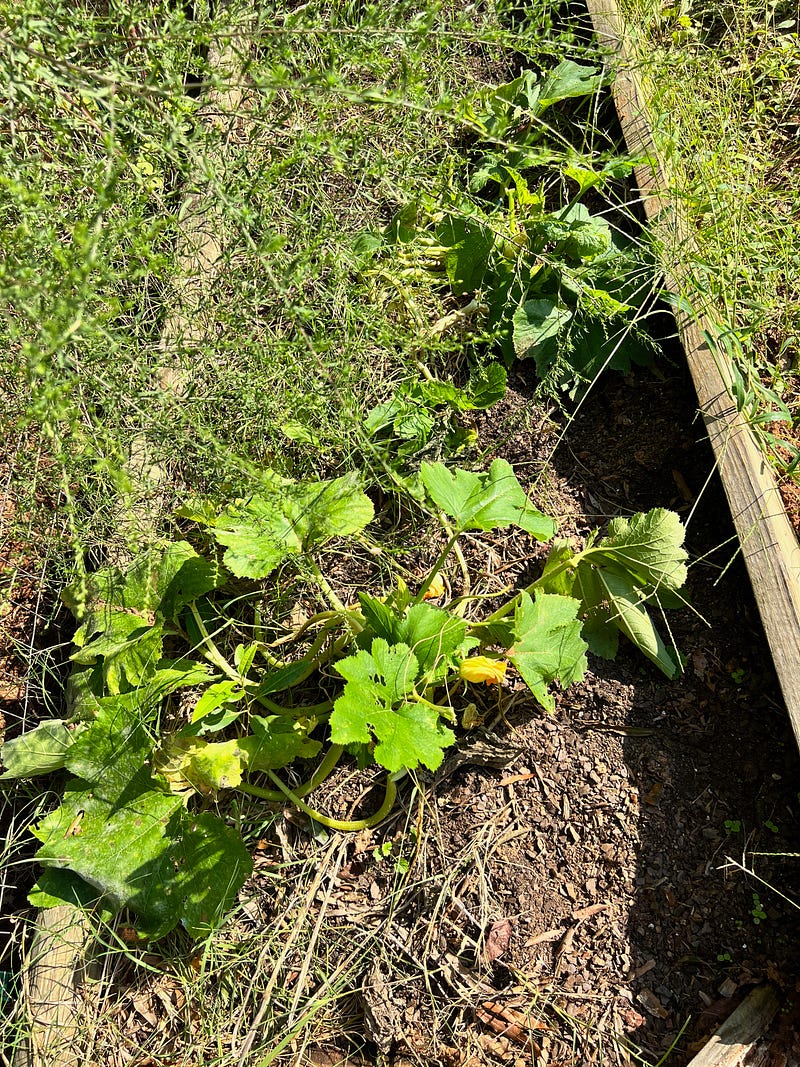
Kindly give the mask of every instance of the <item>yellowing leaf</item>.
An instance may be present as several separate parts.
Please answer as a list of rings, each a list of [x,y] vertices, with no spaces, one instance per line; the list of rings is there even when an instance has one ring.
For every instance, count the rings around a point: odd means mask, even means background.
[[[469,703],[462,712],[461,721],[462,728],[466,730],[472,730],[483,724],[484,720],[484,716],[479,713],[477,706],[473,703]]]
[[[222,789],[234,788],[241,783],[243,769],[247,766],[248,755],[236,739],[219,742],[208,742],[198,737],[174,737],[166,741],[153,758],[154,769],[166,780],[171,792],[180,795],[195,791],[206,796],[212,796]]]

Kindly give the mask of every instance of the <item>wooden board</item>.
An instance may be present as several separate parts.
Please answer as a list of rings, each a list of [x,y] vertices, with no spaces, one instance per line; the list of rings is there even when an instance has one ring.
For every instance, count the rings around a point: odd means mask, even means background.
[[[19,1005],[19,1021],[22,1033],[13,1053],[13,1067],[80,1067],[82,1057],[76,1045],[76,1035],[82,1002],[82,991],[87,978],[92,976],[87,950],[92,934],[90,920],[78,909],[67,905],[39,911],[34,934],[23,958],[22,973],[22,992]]]
[[[772,473],[743,415],[738,411],[730,393],[731,370],[710,315],[695,307],[692,313],[681,309],[676,314],[677,326],[731,512],[796,739],[800,747],[800,548]],[[635,170],[646,216],[663,251],[662,264],[667,289],[676,297],[679,309],[692,291],[690,273],[695,243],[678,201],[669,194],[673,186],[667,166],[654,140],[647,102],[617,0],[585,0],[600,46],[609,58],[615,72],[613,94],[629,153],[647,158]]]
[[[702,1050],[690,1062],[689,1067],[744,1067],[745,1062],[750,1063],[754,1048],[768,1028],[779,1008],[779,1000],[775,987],[766,984],[754,988],[717,1031]]]

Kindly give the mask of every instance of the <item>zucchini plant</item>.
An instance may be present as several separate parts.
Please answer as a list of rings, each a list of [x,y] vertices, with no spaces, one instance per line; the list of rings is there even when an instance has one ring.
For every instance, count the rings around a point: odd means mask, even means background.
[[[219,510],[206,503],[183,510],[185,538],[155,545],[123,570],[109,566],[72,584],[63,595],[77,622],[63,718],[48,720],[2,746],[3,783],[64,769],[69,775],[60,805],[33,826],[42,872],[29,900],[45,908],[65,901],[98,906],[109,915],[128,907],[140,938],[159,938],[179,924],[197,938],[219,923],[252,869],[248,851],[223,802],[240,791],[272,802],[293,804],[333,830],[352,831],[379,822],[392,808],[399,778],[420,766],[435,771],[453,740],[464,686],[500,683],[514,671],[546,712],[555,708],[552,686],[577,683],[586,671],[586,650],[613,657],[622,632],[670,678],[681,668],[676,654],[661,637],[650,613],[676,605],[687,574],[679,517],[661,509],[612,522],[605,537],[594,534],[582,549],[554,539],[541,576],[492,611],[478,616],[480,601],[431,602],[443,596],[442,572],[463,534],[516,527],[539,543],[555,538],[555,523],[531,504],[508,462],[497,458],[484,473],[425,462],[420,469],[418,495],[446,530],[446,544],[415,591],[399,577],[381,597],[362,590],[356,603],[341,603],[320,565],[320,551],[330,540],[359,534],[373,520],[373,505],[355,474],[331,480],[295,482],[269,474],[252,494]],[[307,801],[345,753],[386,770],[385,797],[371,817],[348,822],[326,817]],[[267,616],[266,578],[292,566],[314,586],[325,606],[301,623]],[[300,785],[290,786],[283,772],[297,761],[314,768]]]
[[[550,109],[564,100],[594,95],[601,90],[602,76],[596,68],[565,60],[546,76],[527,71],[517,79],[462,102],[459,117],[477,139],[463,176],[450,176],[442,192],[425,194],[403,206],[384,231],[361,233],[354,246],[362,268],[413,312],[415,286],[426,287],[437,277],[458,301],[469,300],[483,311],[475,330],[509,366],[516,359],[533,360],[542,391],[557,398],[579,399],[606,367],[627,374],[633,364],[651,365],[656,346],[641,325],[654,289],[653,263],[644,235],[635,240],[606,219],[607,209],[599,194],[631,173],[636,160],[611,151],[577,151],[549,125]],[[369,428],[384,430],[391,416],[397,440],[427,438],[434,423],[424,404],[443,403],[442,395],[423,384],[413,396],[395,399],[377,410]]]

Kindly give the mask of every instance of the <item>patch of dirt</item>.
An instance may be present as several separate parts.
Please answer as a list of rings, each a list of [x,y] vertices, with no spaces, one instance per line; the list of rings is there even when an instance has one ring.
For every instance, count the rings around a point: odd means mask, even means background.
[[[10,490],[12,472],[8,463],[0,463],[0,484],[8,487],[0,499],[0,618],[0,702],[17,702],[24,699],[26,692],[26,665],[19,651],[27,644],[36,627],[32,624],[38,598],[38,587],[31,572],[34,567],[31,548],[14,539],[12,529],[16,516],[16,505]]]
[[[38,533],[32,516],[24,522],[14,490],[20,472],[14,468],[13,456],[0,456],[0,744],[6,735],[13,736],[48,715],[44,701],[45,660],[59,643],[59,637],[53,626],[52,608],[55,597],[46,580],[46,539]],[[0,789],[0,839],[3,843],[0,883],[0,972],[4,973],[3,996],[14,986],[7,984],[19,967],[20,917],[26,906],[26,894],[33,880],[31,859],[35,843],[26,830],[38,811],[30,790],[18,786]],[[49,511],[46,502],[39,500],[44,515]],[[27,527],[29,532],[27,537],[21,532]]]

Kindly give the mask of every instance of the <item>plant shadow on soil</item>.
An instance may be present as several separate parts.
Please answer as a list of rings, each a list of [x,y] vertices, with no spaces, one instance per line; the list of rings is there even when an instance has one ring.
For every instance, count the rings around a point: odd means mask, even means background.
[[[688,520],[687,546],[692,563],[688,592],[694,611],[672,612],[666,621],[685,660],[685,671],[675,682],[666,681],[627,645],[614,663],[592,659],[585,681],[561,695],[554,718],[509,716],[509,722],[526,747],[535,774],[510,788],[529,821],[530,833],[497,850],[495,870],[502,895],[520,899],[512,954],[514,967],[526,973],[556,973],[571,1014],[588,1023],[610,1009],[612,1032],[628,1037],[656,1060],[687,1024],[669,1064],[683,1064],[753,984],[770,977],[791,997],[795,979],[799,911],[778,894],[800,900],[796,860],[753,855],[798,852],[798,756],[743,563],[736,553],[732,523],[687,373],[675,363],[664,375],[606,376],[573,420],[567,437],[548,462],[576,507],[578,534],[612,516],[666,505]],[[522,465],[543,448],[523,435],[507,442],[502,454]],[[729,859],[751,865],[776,891],[730,867]],[[526,383],[518,379],[519,403],[525,403]],[[549,930],[559,936],[538,941]]]

